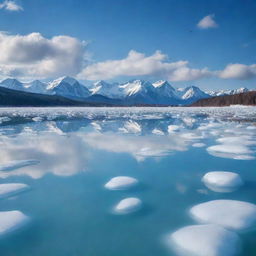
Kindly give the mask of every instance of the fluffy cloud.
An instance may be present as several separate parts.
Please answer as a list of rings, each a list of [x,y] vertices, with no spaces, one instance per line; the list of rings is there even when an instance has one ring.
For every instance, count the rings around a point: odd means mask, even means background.
[[[218,24],[215,22],[214,17],[215,15],[213,14],[209,14],[211,15],[206,16],[200,20],[198,24],[196,25],[201,29],[205,29],[214,28],[218,27]]]
[[[0,31],[0,71],[2,76],[31,77],[43,78],[48,77],[52,77],[64,75],[75,75],[81,70],[84,59],[84,48],[85,44],[77,39],[69,36],[55,36],[50,39],[45,38],[39,33],[33,33],[26,35],[11,35]]]
[[[210,72],[206,68],[202,69],[192,69],[188,67],[188,62],[186,61],[169,62],[166,55],[157,50],[153,55],[149,56],[145,56],[145,54],[137,52],[138,51],[131,50],[126,58],[119,60],[112,60],[96,63],[88,66],[84,68],[78,77],[82,79],[94,80],[103,79],[109,79],[120,76],[156,76],[167,79],[171,81],[184,81],[193,80],[205,77],[210,75]]]
[[[256,64],[249,65],[239,64],[230,64],[226,66],[224,70],[219,72],[219,77],[225,79],[237,79],[244,80],[251,79],[256,77]]]
[[[4,1],[4,2],[0,4],[0,9],[4,9],[10,11],[21,11],[23,10],[22,6],[18,5],[15,1],[11,1],[8,0]]]

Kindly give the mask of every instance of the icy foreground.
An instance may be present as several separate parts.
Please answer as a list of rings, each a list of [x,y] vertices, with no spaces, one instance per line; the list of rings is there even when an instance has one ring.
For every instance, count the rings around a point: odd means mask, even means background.
[[[195,206],[190,209],[190,213],[192,217],[201,223],[216,224],[228,229],[237,230],[244,230],[253,227],[256,223],[256,205],[251,203],[241,201],[231,200],[214,200],[208,202],[199,204]]]
[[[0,184],[0,198],[7,197],[20,193],[30,188],[29,187],[29,186],[25,184],[19,183],[10,183],[6,184]]]
[[[204,175],[202,179],[202,180],[207,187],[212,190],[216,192],[231,192],[237,189],[244,184],[239,174],[232,172],[215,171],[213,172],[209,172]]]
[[[105,185],[105,189],[106,188],[110,190],[122,190],[129,189],[129,188],[134,186],[138,183],[137,179],[133,178],[134,177],[122,176],[112,178],[109,182],[108,181]]]
[[[178,230],[171,235],[167,240],[168,244],[174,247],[178,255],[185,256],[231,256],[235,255],[239,252],[240,248],[240,240],[238,236],[233,232],[225,229],[219,226],[210,224],[211,225],[197,225],[187,226]]]
[[[131,198],[126,198],[122,200],[116,205],[114,209],[116,213],[121,214],[128,214],[136,211],[140,209],[142,205],[142,203],[140,199],[133,197],[129,197]]]
[[[16,210],[14,211],[8,211],[0,212],[0,236],[4,235],[8,233],[16,230],[20,228],[26,224],[29,220],[29,217],[28,217],[21,212]]]

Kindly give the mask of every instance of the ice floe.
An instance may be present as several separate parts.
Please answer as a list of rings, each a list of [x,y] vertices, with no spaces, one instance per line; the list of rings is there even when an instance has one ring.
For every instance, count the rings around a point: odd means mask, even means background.
[[[234,191],[243,185],[243,181],[240,176],[239,174],[233,172],[219,171],[212,171],[214,172],[209,172],[204,175],[202,179],[202,180],[207,187],[212,190],[216,192],[230,192]]]
[[[8,183],[6,184],[0,184],[0,198],[11,196],[24,191],[30,188],[29,187],[27,184],[19,183]]]
[[[121,214],[126,214],[134,212],[140,209],[142,205],[142,201],[138,198],[132,197],[128,198],[126,198],[122,200],[116,205],[114,209],[116,213]]]
[[[198,147],[196,148],[204,147],[207,145],[203,143],[195,143],[191,145],[194,147]]]
[[[105,188],[112,190],[123,190],[128,189],[134,186],[138,183],[138,180],[132,177],[124,176],[118,176],[113,178],[105,184]]]
[[[152,130],[152,133],[156,135],[164,135],[164,132],[159,129],[156,128]]]
[[[8,171],[24,167],[32,165],[35,165],[39,163],[41,161],[35,160],[20,160],[16,161],[12,161],[4,164],[0,164],[0,171]]]
[[[216,224],[224,227],[228,229],[238,230],[242,230],[250,228],[255,224],[256,220],[256,205],[251,203],[241,201],[231,200],[214,200],[208,202],[202,203],[195,206],[190,209],[190,213],[194,219],[201,223]]]
[[[12,211],[4,211],[0,212],[0,236],[4,235],[20,228],[24,225],[29,221],[29,217],[25,215],[21,212],[16,210]]]
[[[233,256],[240,252],[240,240],[239,236],[235,233],[227,230],[222,227],[215,225],[210,224],[208,225],[193,225],[184,227],[171,234],[167,239],[168,246],[173,248],[177,253],[178,255],[187,256]]]
[[[178,125],[169,125],[168,128],[168,132],[171,133],[178,131],[180,128]]]

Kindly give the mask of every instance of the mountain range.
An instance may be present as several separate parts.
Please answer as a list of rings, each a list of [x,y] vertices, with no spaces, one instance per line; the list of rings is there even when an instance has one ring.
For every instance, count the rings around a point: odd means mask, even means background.
[[[250,91],[246,88],[242,88],[233,90],[208,91],[204,91],[195,86],[191,86],[184,88],[180,88],[176,89],[170,85],[167,81],[162,80],[152,83],[142,80],[131,80],[125,83],[108,83],[104,81],[99,81],[87,87],[72,77],[65,76],[47,83],[36,80],[24,84],[16,79],[9,78],[4,80],[0,83],[0,88],[5,88],[11,90],[27,93],[61,97],[67,99],[80,102],[95,103],[102,103],[114,105],[189,105],[201,99],[205,99],[217,96],[232,95]]]

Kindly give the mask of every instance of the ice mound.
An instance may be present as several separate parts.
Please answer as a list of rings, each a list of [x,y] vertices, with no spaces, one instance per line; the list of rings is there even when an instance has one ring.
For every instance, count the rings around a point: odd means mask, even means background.
[[[226,228],[236,230],[241,230],[249,228],[255,224],[256,220],[256,205],[251,203],[241,201],[231,200],[215,200],[199,204],[191,208],[190,212],[193,218],[202,223],[207,223],[220,225]]]
[[[172,133],[179,130],[180,127],[177,125],[169,125],[168,128],[168,132],[171,133]]]
[[[17,229],[18,229],[24,225],[29,221],[29,217],[25,215],[21,212],[16,210],[12,211],[4,211],[0,212],[0,236],[3,235],[4,235]]]
[[[244,145],[224,144],[219,144],[221,145],[216,145],[208,147],[207,150],[211,155],[219,157],[228,158],[239,160],[250,160],[254,159],[253,152],[253,151],[248,148],[248,147]]]
[[[134,212],[140,209],[142,204],[141,200],[137,198],[133,197],[129,197],[131,198],[126,198],[120,201],[115,207],[115,212],[121,214],[126,214]]]
[[[231,231],[229,231],[217,225],[208,224],[210,225],[195,225],[187,226],[178,230],[171,235],[168,239],[168,245],[172,245],[179,255],[196,256],[233,256],[237,254],[240,250],[240,240],[237,234]]]
[[[160,130],[155,128],[155,129],[152,130],[152,133],[156,135],[164,135],[164,132]]]
[[[194,147],[198,147],[198,148],[206,146],[204,143],[195,143],[191,145]]]
[[[22,192],[28,189],[29,187],[28,185],[20,183],[10,183],[6,184],[0,184],[0,198],[11,196],[18,193]]]
[[[41,161],[35,160],[20,160],[16,161],[12,161],[5,164],[0,164],[0,171],[8,171],[24,167],[32,165],[35,165],[39,163]]]
[[[244,184],[239,174],[233,172],[217,171],[212,171],[214,172],[209,172],[204,175],[202,179],[202,180],[207,187],[212,190],[216,192],[230,192],[234,191]]]
[[[124,176],[119,176],[112,178],[110,181],[105,184],[105,188],[112,190],[123,190],[128,189],[133,186],[135,186],[138,182],[138,180],[132,177]]]

